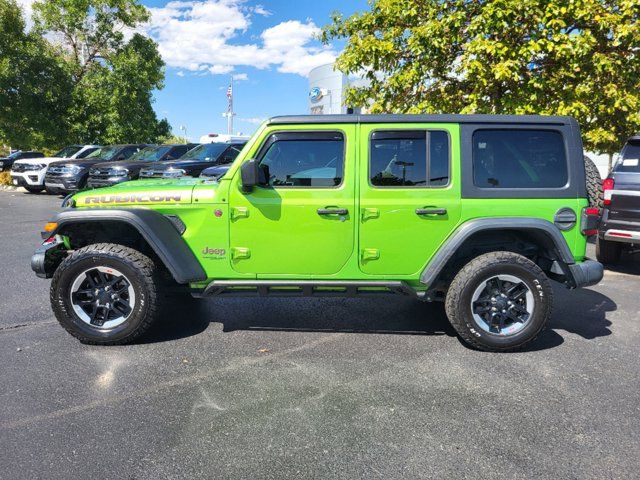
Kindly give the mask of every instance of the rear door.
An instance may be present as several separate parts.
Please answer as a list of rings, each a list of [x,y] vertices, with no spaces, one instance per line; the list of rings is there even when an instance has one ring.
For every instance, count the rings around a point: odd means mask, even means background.
[[[359,241],[360,269],[367,274],[392,275],[408,275],[420,272],[438,248],[458,224],[461,214],[459,175],[459,127],[455,124],[373,125],[361,124],[360,145],[361,159],[359,168],[360,176]]]

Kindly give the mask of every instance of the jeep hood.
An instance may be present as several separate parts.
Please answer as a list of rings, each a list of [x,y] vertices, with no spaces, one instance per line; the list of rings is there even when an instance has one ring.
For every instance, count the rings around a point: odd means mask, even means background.
[[[203,181],[197,179],[189,178],[190,179],[167,180],[159,179],[124,182],[110,187],[83,191],[76,194],[72,197],[76,207],[144,206],[149,205],[156,205],[187,204],[192,202],[193,191],[194,187]]]

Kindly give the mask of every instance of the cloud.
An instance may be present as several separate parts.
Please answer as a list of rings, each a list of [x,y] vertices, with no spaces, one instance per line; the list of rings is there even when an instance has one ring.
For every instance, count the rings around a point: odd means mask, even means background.
[[[236,81],[247,81],[248,79],[248,74],[246,73],[239,73],[233,75],[233,79]]]
[[[159,52],[168,66],[200,73],[207,71],[212,74],[228,74],[238,67],[252,67],[260,69],[276,68],[280,72],[306,76],[311,69],[319,65],[332,62],[337,53],[330,47],[320,45],[315,38],[320,29],[310,20],[303,22],[295,20],[285,21],[265,30],[256,38],[250,41],[241,41],[251,25],[251,13],[264,15],[268,12],[260,5],[249,8],[244,6],[244,0],[202,0],[198,1],[171,1],[163,7],[150,8],[151,19],[144,31],[159,43]]]
[[[272,15],[273,13],[265,8],[262,4],[258,4],[252,8],[251,11],[256,14],[259,15],[267,17]]]

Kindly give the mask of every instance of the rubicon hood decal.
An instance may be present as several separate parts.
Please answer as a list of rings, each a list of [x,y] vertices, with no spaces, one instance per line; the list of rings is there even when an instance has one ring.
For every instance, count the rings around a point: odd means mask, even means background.
[[[128,203],[172,203],[181,202],[183,199],[183,194],[180,192],[152,192],[150,193],[120,194],[92,195],[88,195],[81,199],[81,204],[85,205],[98,204],[111,204],[115,203],[119,204]]]

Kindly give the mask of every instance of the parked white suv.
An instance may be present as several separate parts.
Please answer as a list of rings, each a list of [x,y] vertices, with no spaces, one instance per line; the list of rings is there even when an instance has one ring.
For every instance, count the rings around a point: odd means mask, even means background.
[[[15,161],[12,167],[11,172],[12,184],[23,187],[28,191],[32,193],[38,193],[45,189],[44,178],[48,165],[53,162],[68,159],[80,159],[85,157],[100,147],[97,145],[72,145],[64,148],[51,157],[33,158]]]

